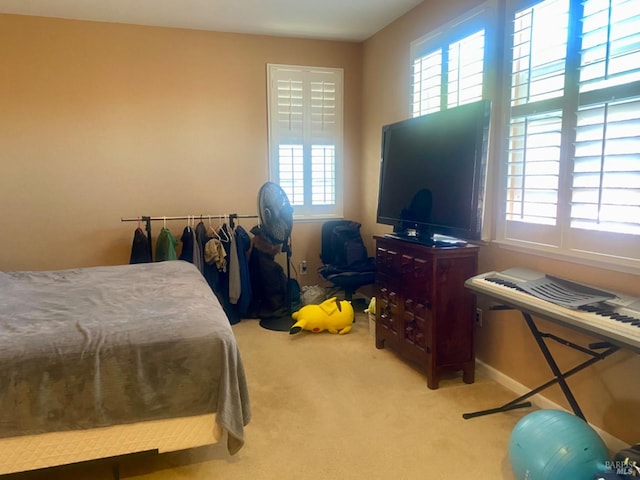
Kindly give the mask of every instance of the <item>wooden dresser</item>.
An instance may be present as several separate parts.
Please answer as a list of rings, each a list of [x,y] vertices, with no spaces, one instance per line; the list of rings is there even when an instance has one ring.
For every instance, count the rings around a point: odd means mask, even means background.
[[[428,388],[438,389],[440,374],[444,371],[462,371],[464,383],[473,383],[475,372],[474,337],[475,296],[464,287],[465,280],[477,274],[477,258],[479,247],[475,246],[436,248],[383,236],[376,236],[376,347],[380,349],[388,346],[405,359],[413,362],[426,372]]]

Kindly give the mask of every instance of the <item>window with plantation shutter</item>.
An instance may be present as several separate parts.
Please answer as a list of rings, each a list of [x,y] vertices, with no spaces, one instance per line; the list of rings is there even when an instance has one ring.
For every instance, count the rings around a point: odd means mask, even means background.
[[[342,117],[343,73],[341,69],[306,67],[282,65],[267,65],[268,88],[270,179],[279,184],[287,194],[294,209],[294,217],[299,218],[320,218],[342,216]]]
[[[634,0],[590,1],[584,3],[583,9],[578,92],[578,105],[570,217],[572,227],[585,229],[638,235],[636,242],[640,242],[640,5]]]
[[[508,17],[510,72],[508,84],[506,159],[504,166],[503,213],[498,225],[497,240],[632,268],[640,266],[640,11],[636,0],[545,0],[536,2],[509,2],[512,7]]]
[[[539,4],[514,14],[510,107],[512,115],[509,124],[506,213],[507,220],[555,226],[559,199],[560,166],[566,57],[568,33],[568,0],[553,0]],[[550,29],[549,22],[556,22]],[[538,228],[539,235],[543,229]]]
[[[484,5],[461,18],[413,42],[411,46],[412,70],[412,94],[411,105],[413,118],[422,115],[480,100],[483,98],[485,78],[485,61],[486,25],[489,20],[488,6]]]

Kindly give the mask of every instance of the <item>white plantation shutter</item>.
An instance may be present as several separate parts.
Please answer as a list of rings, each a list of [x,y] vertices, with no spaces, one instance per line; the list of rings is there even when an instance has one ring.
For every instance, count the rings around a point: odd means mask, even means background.
[[[637,0],[545,0],[528,5],[511,13],[511,68],[508,112],[507,153],[505,165],[504,214],[498,229],[498,240],[551,249],[574,256],[627,266],[640,266],[640,9]]]
[[[582,42],[580,54],[579,94],[571,204],[571,226],[577,228],[640,235],[640,6],[636,0],[591,1],[584,2]]]
[[[413,63],[413,91],[412,112],[414,118],[425,114],[439,111],[441,109],[442,61],[442,49],[437,49],[433,52],[415,59]]]
[[[311,134],[315,141],[325,138],[328,141],[333,139],[338,124],[337,103],[337,89],[335,73],[321,73],[315,72],[309,74],[310,87],[310,96]]]
[[[342,216],[341,198],[342,112],[342,70],[338,69],[276,65],[268,65],[270,165],[271,179],[280,185],[287,194],[293,206],[295,217],[321,217]]]
[[[313,145],[311,158],[312,160],[312,205],[333,205],[336,201],[336,191],[335,186],[336,182],[335,167],[335,146],[331,145]]]
[[[304,205],[304,190],[303,186],[304,172],[304,158],[302,145],[280,144],[278,147],[278,178],[280,187],[286,192],[291,205],[296,206]]]
[[[584,229],[616,232],[640,235],[640,118],[640,99],[618,102],[608,102],[600,105],[584,107],[578,112],[578,124],[576,136],[576,155],[573,175],[571,209],[571,226]]]
[[[311,82],[311,134],[313,141],[311,148],[311,177],[312,181],[311,194],[311,205],[333,205],[336,201],[336,145],[337,129],[339,124],[337,90],[335,79],[319,78],[314,78]]]
[[[481,100],[483,95],[485,36],[485,31],[482,29],[477,32],[451,44],[448,50],[448,72],[447,107],[449,108]]]
[[[411,110],[414,117],[481,100],[484,94],[486,54],[485,56],[486,26],[491,17],[489,5],[486,4],[444,26],[439,30],[412,42],[411,48],[412,68],[412,89]]]
[[[513,35],[511,90],[511,106],[525,105],[549,99],[558,99],[563,96],[565,79],[566,54],[568,35],[569,0],[553,0],[539,3],[515,14],[512,27]]]
[[[415,58],[413,62],[413,84],[412,111],[414,117],[441,110],[443,105],[449,108],[480,100],[483,96],[485,32],[483,28],[476,32],[450,44],[443,48],[437,48],[426,55]]]
[[[568,0],[554,0],[541,3],[514,14],[511,84],[511,116],[508,134],[507,185],[506,200],[506,221],[519,221],[544,225],[556,225],[559,192],[563,111],[562,112],[568,31]],[[538,241],[549,241],[554,232],[543,230],[541,226],[534,235]],[[555,22],[551,29],[549,22]]]
[[[512,118],[509,127],[509,155],[508,159],[506,215],[509,221],[522,221],[539,224],[555,225],[557,213],[560,166],[560,152],[562,115],[560,111],[551,111],[546,113]]]
[[[640,6],[636,0],[590,0],[584,2],[584,7],[580,72],[580,92],[587,92],[632,83],[640,80]]]
[[[276,123],[276,127],[282,136],[283,140],[298,140],[302,138],[304,126],[303,122],[304,118],[303,82],[300,80],[285,77],[275,79],[276,95],[276,103],[275,101],[276,113],[275,117]]]

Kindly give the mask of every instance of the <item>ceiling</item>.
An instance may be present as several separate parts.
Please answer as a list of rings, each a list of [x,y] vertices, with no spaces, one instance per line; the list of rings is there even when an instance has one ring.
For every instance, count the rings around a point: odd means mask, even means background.
[[[367,39],[388,24],[422,2],[422,0],[0,0],[0,13],[29,15],[155,26],[160,26],[230,32],[321,39],[353,41],[361,41]]]

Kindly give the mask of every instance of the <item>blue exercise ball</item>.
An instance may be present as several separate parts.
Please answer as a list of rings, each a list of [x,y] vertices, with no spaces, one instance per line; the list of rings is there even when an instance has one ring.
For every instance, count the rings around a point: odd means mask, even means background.
[[[517,423],[512,432],[509,444],[509,458],[514,474],[518,480],[592,480],[594,475],[605,470],[609,455],[605,444],[593,428],[580,418],[565,411],[547,409],[536,411],[525,416]]]

